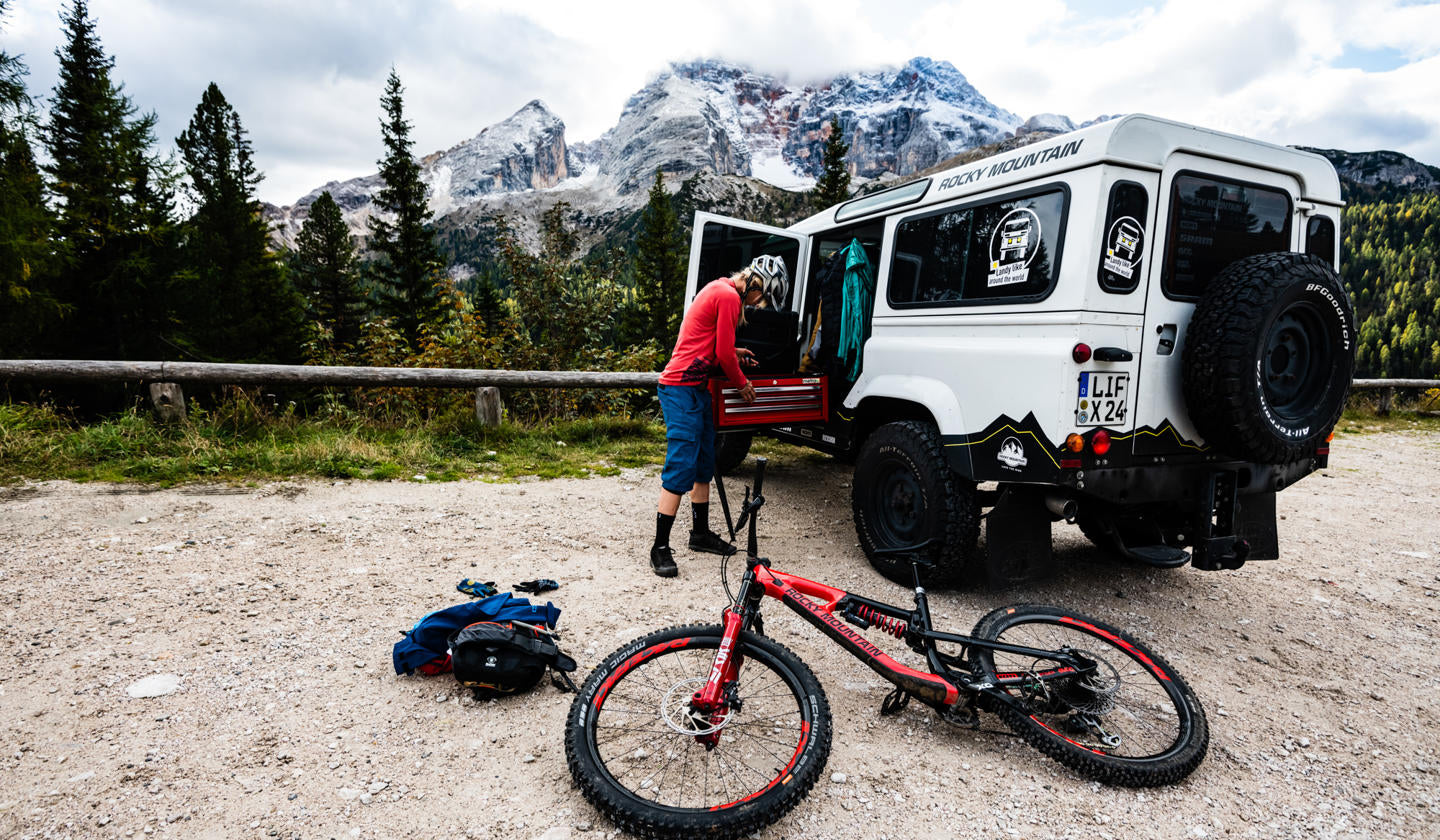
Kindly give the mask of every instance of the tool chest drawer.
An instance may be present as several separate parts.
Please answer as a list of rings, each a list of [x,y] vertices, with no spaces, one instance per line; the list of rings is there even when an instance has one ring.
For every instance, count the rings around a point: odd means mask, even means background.
[[[736,388],[727,381],[712,380],[710,384],[717,428],[798,423],[824,422],[828,414],[828,394],[826,375],[771,378],[751,378],[757,397],[754,403],[745,403]]]

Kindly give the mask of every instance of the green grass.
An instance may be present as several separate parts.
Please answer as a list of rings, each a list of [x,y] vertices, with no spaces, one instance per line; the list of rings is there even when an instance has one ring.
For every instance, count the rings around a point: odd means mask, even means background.
[[[0,405],[0,484],[49,479],[126,482],[166,486],[199,481],[241,482],[301,477],[342,479],[450,481],[467,478],[510,480],[527,476],[547,478],[618,474],[621,469],[661,463],[664,453],[664,427],[646,420],[603,418],[535,425],[506,424],[489,429],[464,419],[386,427],[358,420],[306,420],[288,416],[197,415],[185,424],[163,426],[136,412],[81,424],[48,407],[19,404]]]

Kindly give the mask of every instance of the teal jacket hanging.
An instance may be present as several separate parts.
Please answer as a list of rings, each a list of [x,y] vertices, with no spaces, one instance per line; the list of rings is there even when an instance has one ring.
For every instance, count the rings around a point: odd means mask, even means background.
[[[845,267],[843,286],[843,299],[839,341],[837,355],[846,368],[847,378],[852,381],[857,378],[861,367],[863,346],[870,333],[869,319],[875,287],[874,273],[859,239],[853,239],[844,251]]]

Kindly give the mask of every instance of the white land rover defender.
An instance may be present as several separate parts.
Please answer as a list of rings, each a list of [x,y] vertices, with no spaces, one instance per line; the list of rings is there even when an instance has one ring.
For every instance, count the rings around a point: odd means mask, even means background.
[[[860,544],[880,572],[908,584],[909,565],[893,550],[919,547],[932,581],[1008,583],[1044,575],[1052,569],[1051,522],[1074,521],[1100,548],[1159,567],[1238,568],[1246,559],[1277,558],[1275,493],[1327,464],[1330,433],[1341,413],[1353,367],[1357,325],[1337,269],[1341,200],[1332,164],[1317,155],[1142,115],[1131,115],[837,205],[784,230],[699,212],[695,220],[687,294],[767,253],[783,258],[794,280],[784,309],[749,312],[738,341],[760,357],[755,405],[716,383],[721,469],[738,466],[756,432],[854,459],[853,513]]]

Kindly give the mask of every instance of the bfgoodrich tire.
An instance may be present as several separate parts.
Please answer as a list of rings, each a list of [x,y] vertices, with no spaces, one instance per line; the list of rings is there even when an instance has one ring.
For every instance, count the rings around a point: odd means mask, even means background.
[[[1326,438],[1341,414],[1354,365],[1356,330],[1352,308],[1342,281],[1326,261],[1311,255],[1287,252],[1256,255],[1233,262],[1216,277],[1197,304],[1187,332],[1183,354],[1183,389],[1190,417],[1207,442],[1221,452],[1260,463],[1286,463],[1304,457]]]
[[[885,577],[908,586],[914,583],[909,559],[877,551],[930,542],[922,553],[932,566],[921,575],[927,583],[960,584],[972,574],[979,532],[979,508],[974,485],[951,471],[934,425],[919,421],[901,421],[882,425],[864,441],[857,456],[852,487],[852,511],[860,544],[871,564]]]

